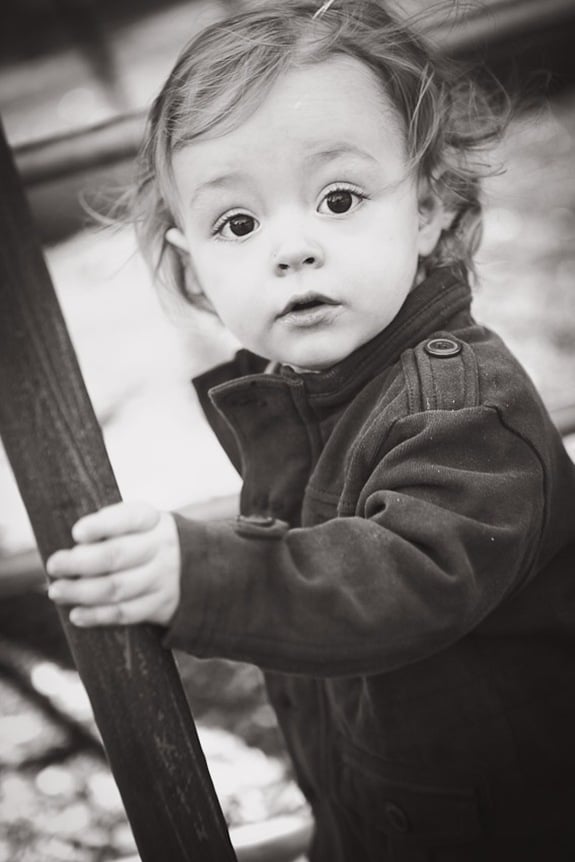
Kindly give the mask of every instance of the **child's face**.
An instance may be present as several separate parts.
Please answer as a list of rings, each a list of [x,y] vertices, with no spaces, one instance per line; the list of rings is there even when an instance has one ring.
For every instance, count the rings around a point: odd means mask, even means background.
[[[394,319],[415,282],[419,255],[429,254],[439,237],[441,214],[437,201],[421,200],[417,182],[406,166],[405,138],[400,121],[373,74],[358,61],[342,56],[308,67],[290,71],[278,81],[255,113],[237,128],[218,137],[199,138],[174,155],[173,168],[184,237],[195,279],[223,322],[245,347],[260,355],[301,369],[318,370],[335,364],[381,331]]]

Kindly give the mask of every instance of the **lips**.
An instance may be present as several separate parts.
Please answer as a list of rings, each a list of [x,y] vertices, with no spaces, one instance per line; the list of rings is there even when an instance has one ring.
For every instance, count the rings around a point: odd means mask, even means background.
[[[319,293],[308,292],[308,293],[292,297],[277,317],[282,317],[289,314],[293,314],[309,312],[326,305],[334,306],[339,304],[334,300]]]

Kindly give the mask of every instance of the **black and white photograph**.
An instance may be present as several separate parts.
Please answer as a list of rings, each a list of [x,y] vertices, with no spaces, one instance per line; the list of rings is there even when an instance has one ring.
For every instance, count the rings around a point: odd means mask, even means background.
[[[564,0],[4,0],[0,22],[0,862],[575,862],[575,2]]]

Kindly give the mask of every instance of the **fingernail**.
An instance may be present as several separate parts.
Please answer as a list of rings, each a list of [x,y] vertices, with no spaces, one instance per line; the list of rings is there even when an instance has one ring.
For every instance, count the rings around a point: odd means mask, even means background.
[[[83,532],[83,528],[80,522],[76,522],[72,528],[71,533],[72,537],[75,542],[79,542],[82,540]]]
[[[50,584],[48,588],[48,597],[53,600],[57,598],[60,592],[59,586],[56,584]]]
[[[75,608],[70,611],[69,617],[69,621],[76,626],[83,627],[87,625],[87,623],[81,610],[82,609]]]

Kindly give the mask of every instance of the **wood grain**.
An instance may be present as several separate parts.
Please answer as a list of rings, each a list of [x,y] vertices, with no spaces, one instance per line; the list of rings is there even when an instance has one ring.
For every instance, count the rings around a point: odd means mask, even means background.
[[[38,242],[9,148],[0,129],[0,433],[34,531],[43,561],[58,548],[71,546],[70,526],[82,515],[121,499],[100,431]],[[65,609],[59,613],[78,670],[90,698],[96,720],[143,862],[223,862],[236,859],[174,661],[161,644],[161,630],[152,626],[113,627],[80,631],[70,624]]]

